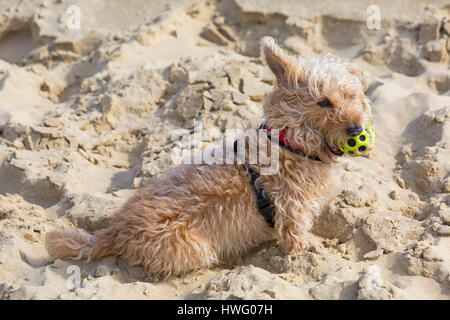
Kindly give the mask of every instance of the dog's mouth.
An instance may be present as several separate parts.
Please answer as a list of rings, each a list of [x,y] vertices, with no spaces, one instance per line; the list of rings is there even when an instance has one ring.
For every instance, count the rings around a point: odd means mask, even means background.
[[[327,142],[327,146],[330,152],[334,155],[339,156],[341,156],[345,153],[337,146],[339,145],[330,146]]]

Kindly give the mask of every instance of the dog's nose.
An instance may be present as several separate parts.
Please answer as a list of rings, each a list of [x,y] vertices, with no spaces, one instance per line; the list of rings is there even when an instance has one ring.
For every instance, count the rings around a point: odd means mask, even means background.
[[[361,126],[359,125],[355,125],[354,127],[350,128],[349,127],[346,131],[348,135],[352,136],[356,136],[360,134],[363,130]]]

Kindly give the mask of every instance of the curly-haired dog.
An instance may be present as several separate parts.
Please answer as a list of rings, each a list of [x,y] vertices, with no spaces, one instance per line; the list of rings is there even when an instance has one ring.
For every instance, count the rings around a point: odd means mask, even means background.
[[[271,175],[259,175],[262,165],[222,164],[181,165],[171,170],[158,180],[141,188],[114,216],[110,227],[96,232],[91,235],[82,230],[56,231],[47,234],[47,250],[53,258],[81,258],[98,259],[110,255],[118,256],[132,265],[143,265],[148,272],[161,275],[180,274],[199,268],[211,267],[215,264],[228,262],[262,242],[276,238],[285,253],[298,253],[305,249],[307,241],[307,232],[311,225],[312,215],[318,199],[324,195],[330,184],[330,174],[337,157],[342,155],[337,145],[346,141],[350,135],[359,134],[371,118],[370,106],[362,87],[358,70],[352,65],[341,61],[331,55],[319,58],[293,58],[285,54],[272,38],[266,37],[261,42],[261,50],[269,67],[276,77],[277,85],[264,102],[265,127],[269,130],[280,129],[279,170]],[[270,202],[270,207],[261,208],[260,199]]]

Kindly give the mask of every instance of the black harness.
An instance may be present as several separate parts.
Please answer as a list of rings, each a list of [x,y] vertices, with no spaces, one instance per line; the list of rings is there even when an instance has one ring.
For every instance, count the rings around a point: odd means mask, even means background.
[[[246,163],[244,163],[243,166],[249,176],[249,182],[252,189],[255,195],[256,199],[256,204],[260,213],[261,213],[266,221],[270,227],[274,228],[274,222],[275,212],[276,208],[272,201],[266,194],[264,188],[261,183],[258,185],[256,185],[256,181],[260,176],[259,172],[254,170]],[[306,155],[303,151],[293,148],[290,146],[279,140],[277,140],[278,144],[282,147],[290,151],[303,157],[307,157],[313,160],[318,161],[322,160],[317,156],[310,156]],[[234,151],[236,155],[237,153],[238,139],[234,143]],[[259,129],[267,129],[267,125],[262,124]],[[271,134],[267,134],[267,135],[271,141]]]

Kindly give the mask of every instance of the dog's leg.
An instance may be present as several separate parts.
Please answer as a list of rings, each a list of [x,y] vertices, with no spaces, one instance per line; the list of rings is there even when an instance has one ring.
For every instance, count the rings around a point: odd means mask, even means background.
[[[277,203],[278,211],[275,221],[275,227],[279,236],[279,243],[281,247],[286,254],[296,254],[304,251],[308,248],[307,233],[312,225],[312,217],[311,208],[306,205],[300,205],[300,201],[292,199],[282,199]]]
[[[120,233],[116,240],[116,253],[130,265],[143,265],[147,272],[161,276],[180,275],[193,270],[210,267],[217,263],[216,255],[209,242],[209,241],[196,232],[185,227],[168,227],[160,226],[160,232],[147,232],[143,230],[130,229],[123,233],[123,242]]]

